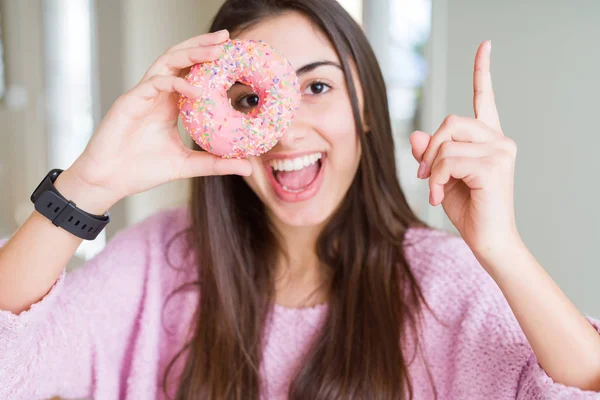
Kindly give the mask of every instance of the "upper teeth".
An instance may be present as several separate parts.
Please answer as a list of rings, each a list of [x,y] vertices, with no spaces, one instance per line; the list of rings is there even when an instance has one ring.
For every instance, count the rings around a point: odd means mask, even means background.
[[[322,153],[315,153],[291,159],[274,159],[269,161],[270,166],[276,171],[287,171],[300,170],[310,165],[314,164],[318,160],[322,158]]]

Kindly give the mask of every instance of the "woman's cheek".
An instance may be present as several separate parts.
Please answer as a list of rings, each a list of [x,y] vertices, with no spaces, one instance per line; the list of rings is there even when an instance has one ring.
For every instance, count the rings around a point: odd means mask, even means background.
[[[353,112],[348,98],[347,97],[319,105],[319,111],[323,113],[319,115],[319,124],[317,130],[329,144],[330,148],[328,156],[332,164],[337,180],[345,186],[352,181],[357,170],[360,158],[360,142],[356,130]]]
[[[328,142],[333,145],[332,140],[348,140],[351,136],[356,134],[354,119],[351,103],[347,95],[341,91],[334,91],[336,92],[326,94],[315,99],[311,99],[303,100],[303,106],[309,109],[311,115],[317,123],[316,130],[325,135]]]

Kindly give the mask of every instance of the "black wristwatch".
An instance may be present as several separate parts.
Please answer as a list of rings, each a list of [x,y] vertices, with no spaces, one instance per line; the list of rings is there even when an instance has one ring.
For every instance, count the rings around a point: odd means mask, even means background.
[[[54,183],[63,170],[57,169],[53,169],[46,176],[31,195],[31,200],[34,204],[37,211],[52,221],[55,226],[63,228],[74,235],[83,239],[90,240],[94,240],[110,221],[108,211],[103,215],[94,215],[86,212],[78,208],[75,203],[64,198],[55,187]]]

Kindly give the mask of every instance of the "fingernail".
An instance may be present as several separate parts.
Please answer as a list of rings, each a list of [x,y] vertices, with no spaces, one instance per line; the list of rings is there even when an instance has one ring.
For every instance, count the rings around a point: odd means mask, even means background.
[[[423,179],[426,169],[426,163],[424,160],[420,163],[419,168],[417,173],[417,177]]]
[[[218,31],[217,31],[214,33],[218,35],[221,34],[229,31],[227,29],[223,29]]]
[[[434,206],[433,205],[433,199],[431,191],[429,194],[429,201],[430,205]]]

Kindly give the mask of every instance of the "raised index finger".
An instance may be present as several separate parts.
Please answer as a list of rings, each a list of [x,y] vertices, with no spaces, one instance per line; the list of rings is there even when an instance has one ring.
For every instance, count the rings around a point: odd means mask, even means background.
[[[473,84],[474,91],[473,102],[475,117],[493,130],[500,133],[501,129],[499,118],[495,102],[490,69],[491,41],[485,41],[480,45],[476,54],[474,67]]]

